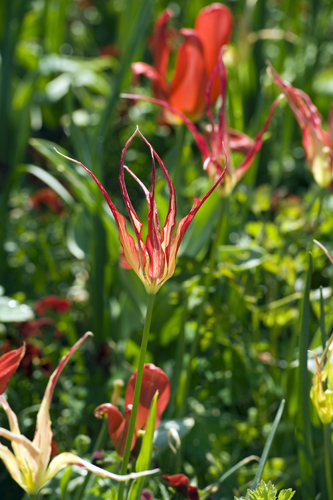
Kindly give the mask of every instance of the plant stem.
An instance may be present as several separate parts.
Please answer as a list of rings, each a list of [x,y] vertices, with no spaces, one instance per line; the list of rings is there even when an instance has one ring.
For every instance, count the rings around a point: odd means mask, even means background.
[[[93,450],[93,454],[97,451],[99,451],[103,446],[103,444],[107,435],[107,419],[104,419],[101,427],[96,441]],[[88,471],[85,477],[83,482],[80,487],[77,491],[74,497],[74,500],[80,500],[84,498],[85,491],[87,487],[92,474],[93,473]]]
[[[152,314],[155,295],[148,293],[146,317],[144,326],[138,367],[133,400],[133,404],[131,413],[129,426],[121,470],[120,472],[122,475],[126,474],[130,456],[131,449],[135,428],[135,424],[138,410],[141,388],[143,373],[145,356],[147,348]],[[125,482],[119,484],[118,500],[122,500],[124,492]]]
[[[332,442],[330,426],[329,424],[323,424],[324,436],[324,445],[325,467],[325,471],[327,490],[328,499],[333,500],[333,490],[332,467]]]
[[[197,352],[200,334],[200,327],[203,321],[206,302],[209,294],[209,290],[212,282],[217,250],[222,231],[224,218],[226,199],[221,197],[221,199],[219,214],[215,234],[210,253],[208,271],[205,278],[204,287],[205,287],[203,299],[200,306],[195,337],[191,347],[189,361],[187,371],[186,381],[182,403],[179,412],[179,417],[183,417],[186,407],[188,394],[189,394],[191,379],[191,372],[192,364]]]

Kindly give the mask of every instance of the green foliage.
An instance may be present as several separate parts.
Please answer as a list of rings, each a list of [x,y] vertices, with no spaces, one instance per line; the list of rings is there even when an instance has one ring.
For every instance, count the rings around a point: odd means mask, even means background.
[[[295,492],[290,489],[286,490],[281,490],[277,497],[277,491],[274,485],[269,481],[267,484],[262,480],[255,490],[248,490],[247,493],[251,500],[290,500],[294,496]],[[235,500],[245,500],[243,497],[239,498],[235,498]]]

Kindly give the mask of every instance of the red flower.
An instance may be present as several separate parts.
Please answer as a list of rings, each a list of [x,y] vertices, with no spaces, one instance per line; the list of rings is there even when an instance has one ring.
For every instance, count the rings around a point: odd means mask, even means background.
[[[162,478],[171,486],[178,492],[186,498],[193,500],[199,500],[199,495],[198,488],[190,485],[188,477],[183,474],[177,474],[175,475],[163,475]]]
[[[152,364],[144,364],[142,384],[134,435],[131,449],[133,449],[136,441],[136,437],[139,431],[145,429],[147,423],[151,402],[157,390],[159,393],[157,403],[156,420],[155,429],[160,425],[162,415],[168,403],[170,396],[170,384],[167,375],[159,368]],[[137,372],[135,372],[130,379],[126,389],[125,400],[125,418],[116,407],[109,403],[103,404],[96,408],[94,413],[97,418],[101,418],[103,414],[107,414],[109,433],[112,441],[119,456],[123,456],[128,431],[128,427],[131,413]]]
[[[46,314],[49,309],[52,309],[59,314],[62,314],[68,311],[72,306],[72,302],[68,299],[63,297],[59,297],[55,295],[48,295],[36,301],[34,305],[36,312],[40,315]]]
[[[195,197],[193,206],[189,213],[178,223],[174,236],[173,232],[176,224],[176,197],[175,190],[168,172],[159,156],[138,129],[126,143],[121,156],[119,180],[122,194],[137,240],[137,246],[131,235],[127,232],[125,218],[119,213],[101,184],[95,176],[81,163],[66,156],[62,156],[82,166],[93,178],[102,192],[109,206],[117,224],[119,233],[119,239],[123,249],[125,257],[128,263],[140,278],[149,294],[155,294],[166,280],[173,275],[176,263],[176,256],[181,242],[193,218],[204,202],[222,180],[224,172],[222,172],[209,192],[200,200]],[[124,164],[124,158],[128,147],[133,138],[138,132],[150,149],[152,161],[152,180],[150,192],[145,186]],[[124,176],[125,168],[139,184],[145,193],[148,206],[148,233],[145,244],[142,238],[142,224],[137,215],[128,196]],[[155,200],[155,157],[166,178],[169,190],[169,207],[165,222],[161,229]]]
[[[34,320],[29,321],[19,324],[19,329],[23,336],[38,336],[42,335],[41,327],[46,325],[51,326],[54,330],[56,334],[60,334],[55,329],[55,323],[53,319],[45,317],[46,318],[41,318]]]
[[[324,187],[328,186],[332,182],[333,164],[333,103],[329,115],[329,133],[322,129],[321,117],[318,111],[307,94],[305,94],[302,90],[294,88],[290,83],[282,79],[271,65],[267,69],[268,74],[286,97],[289,105],[295,116],[302,130],[303,139],[302,140],[306,155],[306,158],[312,172],[315,180],[319,186]]]
[[[142,74],[152,81],[153,91],[155,97],[168,102],[175,108],[194,120],[198,119],[204,111],[206,105],[205,100],[205,91],[207,83],[217,62],[219,53],[222,46],[228,43],[232,28],[232,18],[229,9],[220,3],[215,3],[206,7],[199,12],[195,22],[195,29],[181,29],[180,34],[185,38],[179,49],[177,60],[172,81],[169,85],[166,78],[170,49],[169,43],[170,33],[166,24],[173,14],[171,10],[167,9],[157,18],[152,42],[153,50],[153,67],[143,62],[137,62],[132,65],[132,70],[136,78]],[[214,103],[219,93],[218,81],[216,79],[213,84],[212,99]],[[173,123],[175,117],[171,114],[164,117]]]
[[[0,394],[4,393],[10,379],[16,371],[25,353],[25,345],[24,345],[18,349],[8,352],[0,357]]]
[[[35,194],[31,196],[29,200],[31,204],[34,208],[39,208],[42,206],[46,206],[55,213],[60,214],[64,212],[64,207],[59,196],[53,189],[49,188],[45,188],[38,190]]]
[[[237,131],[229,129],[227,123],[225,110],[227,77],[227,73],[222,57],[224,49],[222,49],[218,62],[215,67],[206,88],[207,115],[210,123],[205,133],[201,134],[196,127],[183,112],[164,100],[133,94],[123,94],[123,96],[132,99],[141,99],[158,104],[173,114],[178,116],[186,125],[193,135],[202,156],[203,165],[213,184],[220,178],[224,168],[226,170],[223,182],[219,183],[218,190],[222,196],[227,196],[251,166],[256,153],[260,150],[262,143],[262,136],[266,132],[275,108],[282,96],[275,100],[272,105],[265,123],[261,131],[257,134],[255,142],[246,135]],[[212,108],[216,78],[219,77],[220,93],[222,100],[217,123],[214,122]],[[246,155],[244,159],[239,166],[235,169],[233,165],[230,150],[237,151]],[[228,165],[226,166],[225,162],[226,156],[228,159]]]

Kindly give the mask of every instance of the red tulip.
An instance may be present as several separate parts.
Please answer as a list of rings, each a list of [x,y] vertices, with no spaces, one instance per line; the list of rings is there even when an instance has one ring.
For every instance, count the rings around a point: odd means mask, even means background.
[[[318,111],[307,94],[305,94],[302,90],[294,88],[290,83],[282,79],[271,65],[267,69],[268,74],[286,97],[289,105],[295,116],[302,130],[303,140],[302,140],[305,151],[307,161],[313,174],[315,180],[319,186],[324,187],[328,186],[332,182],[333,164],[333,102],[330,112],[328,121],[329,123],[329,132],[322,129],[321,117]]]
[[[168,9],[159,16],[155,24],[155,29],[152,41],[153,51],[153,61],[154,67],[142,62],[134,63],[131,68],[136,78],[142,74],[152,81],[154,96],[167,102],[172,106],[194,120],[198,119],[203,113],[206,107],[205,96],[206,85],[216,65],[221,47],[228,43],[232,28],[232,18],[229,9],[220,3],[215,3],[206,7],[199,12],[195,22],[195,29],[182,29],[179,33],[185,38],[179,49],[173,77],[169,85],[166,77],[169,59],[170,48],[169,46],[170,32],[167,27],[167,22],[173,16],[172,11]],[[218,79],[214,79],[212,97],[214,103],[219,93]],[[172,122],[176,119],[177,115],[165,113],[166,120]]]
[[[24,345],[18,349],[13,350],[5,354],[0,357],[0,394],[4,393],[7,387],[8,383],[10,379],[16,371],[25,353],[25,345]]]
[[[199,492],[197,487],[190,485],[188,477],[183,474],[177,474],[175,475],[163,475],[162,478],[167,481],[169,485],[186,498],[190,500],[199,500]]]
[[[174,106],[162,99],[150,98],[146,96],[133,94],[123,94],[123,96],[132,99],[141,99],[158,104],[167,110],[170,114],[177,115],[186,125],[193,135],[202,156],[203,166],[214,184],[219,179],[224,169],[226,170],[223,182],[219,183],[218,190],[222,196],[227,196],[251,166],[256,153],[260,150],[262,143],[262,138],[267,129],[273,114],[275,108],[282,96],[275,100],[272,105],[265,123],[262,129],[253,141],[246,135],[237,131],[228,129],[225,109],[227,78],[227,73],[222,57],[224,49],[222,49],[221,56],[216,64],[206,89],[207,115],[210,123],[203,135],[196,127],[185,114]],[[214,89],[216,77],[219,79],[220,93],[222,100],[217,123],[214,121],[212,109]],[[231,155],[229,154],[230,150],[237,151],[246,155],[244,159],[239,166],[235,169],[232,163]],[[226,167],[225,160],[226,156],[228,159],[228,164]]]
[[[140,431],[145,429],[152,400],[157,390],[159,394],[157,402],[155,429],[159,426],[164,411],[168,403],[170,396],[170,384],[167,375],[159,368],[152,364],[145,364],[144,367],[140,398],[135,428],[135,434],[133,438],[131,449],[134,448],[137,436]],[[134,390],[137,372],[135,372],[130,379],[126,389],[125,400],[125,418],[114,405],[107,403],[101,405],[95,409],[95,416],[100,419],[105,413],[108,418],[108,425],[110,437],[119,456],[123,456],[126,441],[134,394]]]
[[[122,194],[137,240],[137,246],[131,235],[127,232],[125,219],[118,211],[101,184],[92,172],[81,163],[66,156],[62,156],[80,165],[90,174],[97,184],[109,206],[117,224],[119,233],[119,239],[123,249],[125,257],[128,263],[140,278],[149,294],[155,294],[166,280],[173,275],[176,263],[176,256],[181,242],[193,218],[204,202],[222,180],[224,173],[223,170],[213,186],[201,200],[195,197],[193,206],[189,213],[178,223],[174,236],[173,232],[176,224],[176,197],[175,190],[168,172],[159,156],[138,129],[126,143],[121,156],[119,180]],[[152,161],[152,180],[150,192],[145,186],[124,164],[125,154],[130,143],[138,132],[150,149]],[[142,238],[142,224],[137,215],[128,196],[124,176],[125,168],[139,184],[143,190],[148,204],[148,233],[145,244]],[[160,166],[167,181],[169,192],[169,207],[165,222],[161,229],[155,199],[155,158]]]
[[[63,297],[59,297],[55,295],[49,295],[43,297],[35,302],[34,306],[37,313],[40,315],[46,314],[48,310],[52,309],[59,314],[62,314],[68,311],[72,306],[72,302],[68,299]]]

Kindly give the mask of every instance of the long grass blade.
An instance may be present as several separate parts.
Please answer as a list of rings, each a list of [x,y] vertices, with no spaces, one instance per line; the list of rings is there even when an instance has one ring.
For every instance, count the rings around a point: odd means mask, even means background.
[[[279,407],[278,411],[276,415],[270,432],[265,445],[259,464],[254,480],[253,484],[252,489],[255,490],[260,482],[264,467],[267,460],[268,454],[273,440],[283,412],[285,403],[285,400],[282,400]]]

